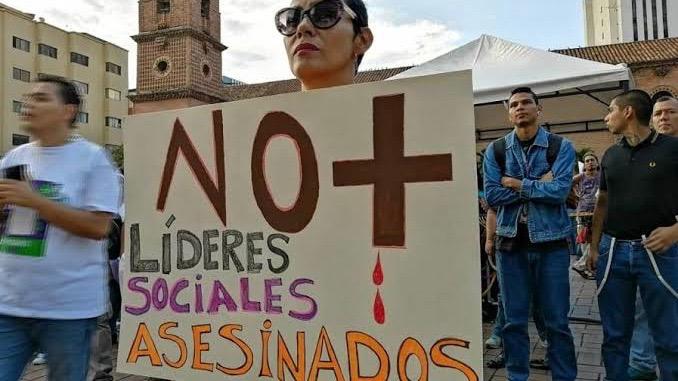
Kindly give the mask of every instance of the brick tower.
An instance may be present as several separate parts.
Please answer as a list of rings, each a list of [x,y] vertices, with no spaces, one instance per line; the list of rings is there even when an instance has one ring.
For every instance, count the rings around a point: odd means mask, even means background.
[[[221,53],[228,48],[220,42],[220,16],[218,0],[139,0],[139,34],[131,37],[137,42],[138,49],[137,76],[137,90],[129,97],[134,104],[133,113],[141,113],[190,107],[223,101],[222,66]]]

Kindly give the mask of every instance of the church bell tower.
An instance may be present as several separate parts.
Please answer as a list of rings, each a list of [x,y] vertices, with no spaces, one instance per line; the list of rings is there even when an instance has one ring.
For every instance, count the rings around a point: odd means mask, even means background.
[[[183,108],[224,101],[222,78],[222,52],[228,48],[220,42],[220,16],[218,0],[139,0],[139,34],[132,36],[138,45],[137,60],[137,89],[130,98],[134,104],[134,113],[141,113]]]

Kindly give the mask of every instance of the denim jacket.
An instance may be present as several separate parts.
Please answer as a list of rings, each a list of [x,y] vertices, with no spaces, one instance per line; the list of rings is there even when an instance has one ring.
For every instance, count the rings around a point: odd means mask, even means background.
[[[516,237],[519,216],[523,207],[527,207],[527,224],[531,243],[546,242],[568,238],[571,233],[571,224],[565,204],[569,192],[571,188],[575,161],[575,151],[571,141],[563,139],[558,156],[550,169],[546,158],[549,132],[540,126],[534,142],[526,154],[524,154],[514,130],[506,136],[505,172],[503,175],[495,158],[494,143],[487,147],[484,160],[484,191],[488,204],[497,211],[497,236]],[[522,189],[518,192],[501,185],[502,175],[522,180]],[[550,170],[552,178],[543,178]]]

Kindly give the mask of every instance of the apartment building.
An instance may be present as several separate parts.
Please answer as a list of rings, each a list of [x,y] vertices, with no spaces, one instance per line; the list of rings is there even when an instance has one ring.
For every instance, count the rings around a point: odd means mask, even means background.
[[[79,133],[89,140],[110,148],[122,145],[122,123],[128,112],[128,52],[124,49],[89,34],[67,31],[46,23],[42,19],[0,3],[0,154],[29,141],[29,137],[22,131],[19,116],[23,96],[32,86],[31,82],[43,75],[57,75],[73,80],[79,88],[83,102],[76,124]]]

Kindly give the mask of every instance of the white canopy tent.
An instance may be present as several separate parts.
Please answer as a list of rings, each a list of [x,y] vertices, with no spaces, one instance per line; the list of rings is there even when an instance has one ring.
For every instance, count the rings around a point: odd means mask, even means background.
[[[395,79],[472,69],[478,141],[491,140],[504,134],[509,129],[504,102],[512,89],[522,86],[529,86],[541,97],[544,110],[542,121],[560,133],[582,132],[605,129],[602,121],[607,105],[613,97],[631,86],[633,79],[630,71],[625,65],[611,65],[577,58],[516,44],[493,36],[483,35],[477,39],[430,61],[408,70],[391,79]]]

